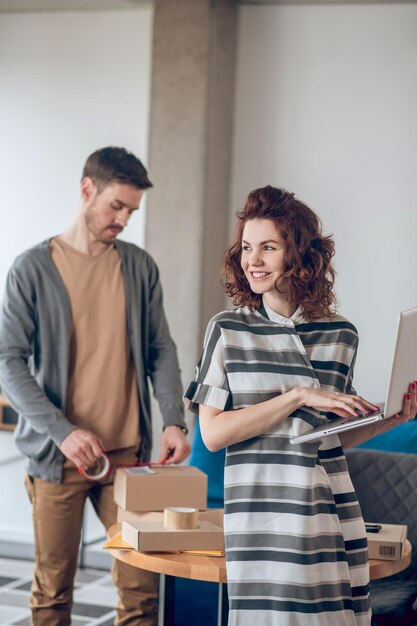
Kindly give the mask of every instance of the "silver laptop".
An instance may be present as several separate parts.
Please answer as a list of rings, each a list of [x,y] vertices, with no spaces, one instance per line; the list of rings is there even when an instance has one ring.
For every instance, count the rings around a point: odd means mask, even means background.
[[[391,371],[386,399],[383,403],[375,403],[381,408],[368,415],[349,418],[337,418],[309,430],[302,434],[291,439],[291,443],[295,444],[317,440],[329,435],[355,429],[393,416],[402,410],[404,394],[408,392],[410,382],[417,380],[417,307],[400,313],[398,323]]]

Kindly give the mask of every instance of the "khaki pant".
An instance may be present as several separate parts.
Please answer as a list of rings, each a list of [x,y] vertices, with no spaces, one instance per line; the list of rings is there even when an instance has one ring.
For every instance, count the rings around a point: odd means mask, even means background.
[[[58,484],[42,480],[35,477],[26,476],[25,483],[33,509],[33,518],[35,537],[35,569],[31,592],[30,606],[32,611],[32,622],[34,626],[69,626],[71,622],[73,583],[76,570],[85,499],[89,497],[96,512],[106,529],[116,522],[117,509],[113,499],[113,475],[101,482],[93,482],[82,477],[70,461],[66,461],[64,465],[62,483]],[[119,597],[115,626],[157,626],[157,575],[114,560],[112,568],[112,577],[118,591]],[[111,463],[135,461],[134,447],[120,451],[109,453]]]

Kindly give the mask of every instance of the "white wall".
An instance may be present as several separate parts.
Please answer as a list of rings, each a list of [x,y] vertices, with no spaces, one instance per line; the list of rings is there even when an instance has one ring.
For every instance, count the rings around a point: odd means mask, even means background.
[[[147,162],[151,59],[152,7],[144,5],[135,10],[84,12],[60,12],[0,14],[0,173],[2,232],[0,251],[0,301],[2,296],[7,271],[17,253],[49,236],[62,232],[71,220],[78,203],[81,172],[86,157],[97,148],[107,145],[123,145]],[[123,237],[142,245],[144,228],[142,211],[133,219]]]
[[[321,216],[326,231],[334,234],[336,242],[337,293],[341,302],[340,311],[357,325],[361,339],[355,379],[357,391],[375,401],[384,399],[398,311],[417,305],[417,5],[318,6],[241,6],[240,12],[232,200],[233,211],[242,206],[249,190],[267,184],[282,186],[294,192]]]
[[[72,218],[78,204],[81,170],[86,157],[97,148],[107,145],[123,145],[147,162],[151,65],[152,7],[143,5],[136,10],[97,12],[83,12],[0,14],[0,186],[1,192],[0,301],[2,297],[7,270],[18,253],[41,240],[64,230]],[[23,486],[24,460],[14,460],[12,464],[0,466],[0,488],[7,497],[0,500],[0,528],[7,541],[32,542],[31,510]],[[126,239],[142,245],[144,237],[144,210],[134,217],[123,235]],[[3,461],[16,455],[11,433],[0,433],[0,441]],[[103,532],[89,509],[87,529],[87,541]]]

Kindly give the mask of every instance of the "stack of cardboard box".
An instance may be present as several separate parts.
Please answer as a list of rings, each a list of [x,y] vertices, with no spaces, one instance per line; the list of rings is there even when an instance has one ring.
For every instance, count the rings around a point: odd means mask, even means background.
[[[188,466],[160,466],[154,465],[150,467],[126,467],[117,469],[114,486],[114,498],[118,508],[118,520],[122,526],[122,539],[136,549],[142,551],[224,550],[224,538],[222,524],[223,510],[215,509],[207,510],[207,475],[196,468]],[[197,528],[180,528],[181,522],[176,529],[166,525],[166,513],[164,522],[164,513],[165,509],[170,509],[173,516],[178,516],[178,520],[187,519],[187,512],[194,511],[194,518],[198,516]]]

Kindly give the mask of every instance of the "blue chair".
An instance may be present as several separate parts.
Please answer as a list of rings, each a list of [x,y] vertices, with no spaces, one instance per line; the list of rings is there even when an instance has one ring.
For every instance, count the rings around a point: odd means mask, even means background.
[[[208,508],[224,508],[224,473],[225,453],[224,449],[214,453],[209,451],[206,447],[202,439],[199,423],[197,422],[195,428],[194,440],[190,460],[190,465],[196,467],[208,475]]]
[[[383,450],[387,451],[417,454],[417,420],[414,420],[400,425],[385,433],[376,436],[357,447],[365,449]]]
[[[175,626],[217,626],[217,609],[219,586],[214,583],[178,578],[175,585]],[[206,447],[202,439],[199,425],[197,421],[195,428],[194,440],[189,464],[196,467],[208,475],[208,508],[224,508],[224,471],[225,449],[212,454]]]

